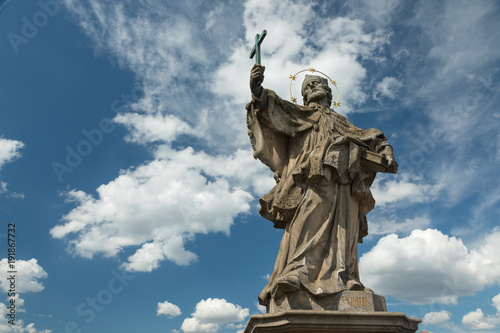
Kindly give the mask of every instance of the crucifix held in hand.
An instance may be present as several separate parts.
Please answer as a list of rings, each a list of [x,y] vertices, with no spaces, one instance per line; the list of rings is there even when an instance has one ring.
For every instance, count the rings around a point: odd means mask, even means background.
[[[251,51],[249,56],[251,60],[255,55],[255,63],[260,65],[261,63],[261,58],[260,45],[264,39],[267,34],[267,30],[263,30],[261,34],[256,34],[255,39],[255,44]]]

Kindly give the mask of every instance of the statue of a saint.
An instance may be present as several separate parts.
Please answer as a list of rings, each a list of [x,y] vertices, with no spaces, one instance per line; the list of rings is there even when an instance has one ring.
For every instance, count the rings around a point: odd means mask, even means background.
[[[343,116],[330,109],[332,93],[327,80],[319,76],[307,75],[302,85],[303,107],[281,99],[276,93],[261,86],[264,79],[264,67],[256,63],[251,71],[250,84],[252,100],[247,106],[247,122],[255,159],[258,158],[274,172],[276,186],[260,199],[262,216],[273,222],[275,227],[285,229],[273,272],[268,283],[259,296],[259,304],[267,306],[268,312],[278,311],[285,298],[300,291],[299,298],[323,299],[327,296],[346,290],[372,292],[359,281],[357,245],[368,233],[366,215],[373,209],[375,202],[369,189],[377,172],[396,172],[397,164],[394,160],[392,148],[381,131],[376,129],[363,130],[353,125]],[[296,303],[289,301],[288,308],[302,308],[303,300],[299,299]]]

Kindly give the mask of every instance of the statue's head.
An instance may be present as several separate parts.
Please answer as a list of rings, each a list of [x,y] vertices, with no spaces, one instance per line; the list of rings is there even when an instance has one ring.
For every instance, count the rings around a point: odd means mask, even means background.
[[[332,100],[332,91],[328,84],[327,79],[319,76],[306,74],[305,78],[302,85],[302,90],[303,102],[305,106],[309,105],[312,102],[318,102],[326,97],[328,105],[327,104],[328,108],[331,104]]]

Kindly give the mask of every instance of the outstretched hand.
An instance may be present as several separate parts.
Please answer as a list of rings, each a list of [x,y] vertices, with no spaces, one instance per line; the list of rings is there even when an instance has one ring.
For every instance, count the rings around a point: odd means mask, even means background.
[[[251,91],[254,96],[259,96],[261,92],[262,86],[261,86],[264,79],[264,75],[265,67],[261,65],[257,64],[255,64],[252,68],[250,78],[250,87]]]
[[[394,159],[393,150],[391,146],[387,145],[381,153],[384,158],[386,159],[387,163],[387,170],[386,172],[392,173],[396,173],[398,169],[398,164]]]

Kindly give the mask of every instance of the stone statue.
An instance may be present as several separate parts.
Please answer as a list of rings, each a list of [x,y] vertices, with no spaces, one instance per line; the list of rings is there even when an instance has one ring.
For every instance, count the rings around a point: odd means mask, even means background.
[[[327,80],[319,76],[306,75],[302,87],[304,107],[281,99],[274,91],[262,88],[265,67],[255,63],[251,71],[250,86],[253,100],[246,106],[248,131],[255,158],[259,159],[273,171],[276,185],[271,191],[260,199],[261,208],[260,215],[273,222],[275,227],[285,229],[273,272],[268,283],[259,296],[259,304],[267,306],[267,313],[291,309],[318,309],[337,310],[339,305],[333,305],[332,300],[342,291],[360,291],[366,294],[374,293],[360,282],[358,268],[357,244],[368,234],[366,215],[373,209],[375,202],[369,189],[377,172],[396,172],[397,168],[392,149],[382,132],[376,129],[363,130],[353,125],[343,116],[330,109],[332,93]]]

